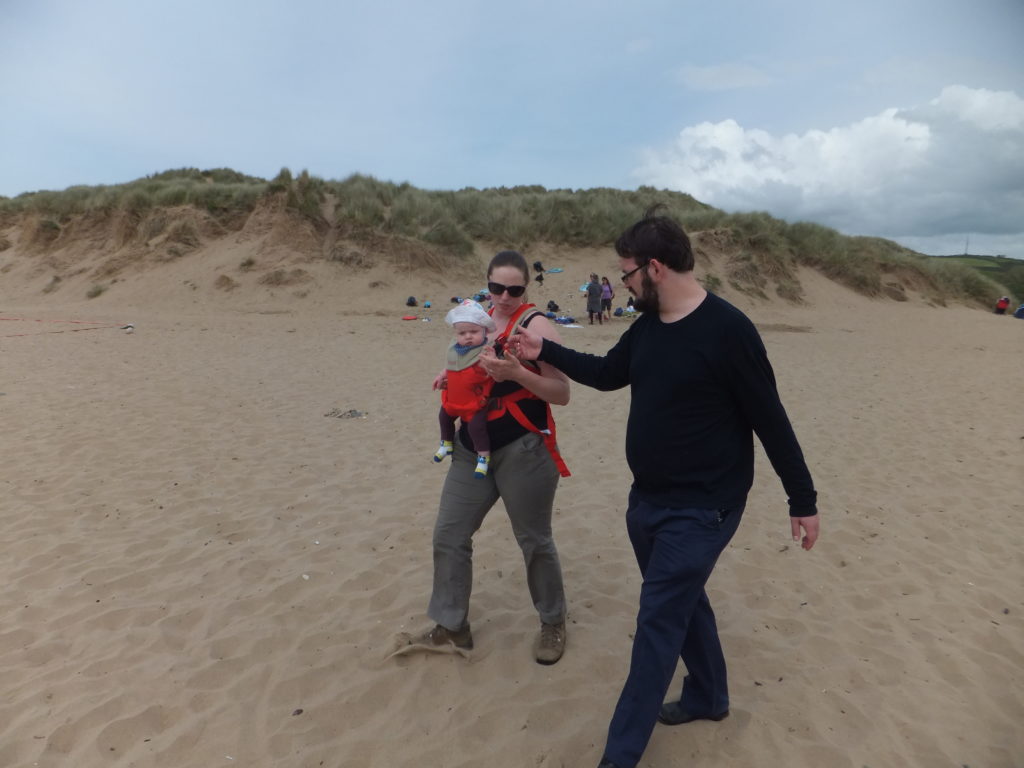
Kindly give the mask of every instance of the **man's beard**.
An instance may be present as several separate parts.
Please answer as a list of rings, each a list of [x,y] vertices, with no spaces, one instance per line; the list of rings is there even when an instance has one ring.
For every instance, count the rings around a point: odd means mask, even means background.
[[[638,312],[651,313],[657,313],[660,308],[660,303],[658,294],[653,283],[644,270],[641,281],[641,293],[634,299],[634,307]]]

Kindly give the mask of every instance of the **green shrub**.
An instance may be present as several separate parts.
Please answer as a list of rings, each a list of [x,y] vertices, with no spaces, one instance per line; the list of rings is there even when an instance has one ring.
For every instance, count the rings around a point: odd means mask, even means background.
[[[283,167],[278,174],[268,185],[266,190],[268,194],[275,194],[288,191],[292,186],[293,180],[291,172],[287,167]]]
[[[953,297],[970,301],[986,306],[991,306],[1003,292],[1003,286],[972,268],[961,264],[941,262],[937,260],[923,262],[924,270],[933,277],[942,292]]]
[[[451,218],[437,222],[435,226],[422,235],[422,239],[429,244],[441,247],[455,255],[466,256],[474,252],[474,242],[461,231]]]
[[[310,176],[307,170],[303,170],[298,177],[289,193],[287,200],[288,207],[295,209],[307,217],[313,219],[319,219],[321,215],[320,206],[324,198],[326,186],[322,179]]]
[[[340,182],[329,182],[326,186],[327,190],[341,199],[373,198],[382,206],[386,208],[392,204],[398,188],[393,183],[379,181],[373,177],[360,174],[355,174]]]
[[[387,219],[387,210],[384,204],[375,197],[344,197],[337,201],[335,207],[336,218],[349,229],[357,231],[365,231],[374,230],[384,225]]]
[[[191,201],[192,190],[194,185],[190,185],[182,182],[180,183],[172,183],[164,186],[155,192],[154,197],[154,205],[162,207],[173,207],[183,205]]]
[[[121,208],[127,212],[133,214],[142,214],[149,210],[153,205],[153,198],[151,194],[140,189],[135,189],[127,194],[121,201]]]
[[[728,216],[724,212],[714,209],[706,210],[692,210],[684,211],[679,215],[678,220],[681,226],[689,233],[714,229],[720,227]],[[623,230],[629,225],[623,225]]]

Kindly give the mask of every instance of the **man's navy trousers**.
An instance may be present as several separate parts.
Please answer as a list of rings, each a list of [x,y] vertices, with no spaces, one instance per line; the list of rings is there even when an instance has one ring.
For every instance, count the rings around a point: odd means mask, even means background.
[[[726,668],[714,614],[704,588],[719,557],[737,529],[744,507],[725,509],[674,509],[655,506],[638,499],[635,492],[631,492],[626,517],[627,529],[643,579],[629,674],[612,717],[604,757],[622,768],[634,768],[647,745],[680,657],[687,669],[679,701],[684,712],[697,716],[718,715],[729,708]]]

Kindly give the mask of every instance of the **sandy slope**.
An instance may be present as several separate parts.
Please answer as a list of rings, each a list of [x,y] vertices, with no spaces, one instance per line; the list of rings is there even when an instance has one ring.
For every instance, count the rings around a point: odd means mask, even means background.
[[[574,473],[558,491],[556,528],[570,602],[569,651],[554,668],[535,665],[529,651],[538,624],[529,604],[518,550],[499,507],[477,535],[473,621],[478,648],[469,659],[427,655],[385,660],[396,633],[422,628],[430,577],[430,536],[443,470],[432,463],[437,396],[428,389],[448,336],[441,319],[450,295],[470,293],[483,278],[353,269],[327,280],[327,264],[307,264],[311,284],[265,287],[234,270],[240,288],[218,291],[215,278],[238,264],[243,252],[221,251],[206,260],[129,274],[99,299],[84,301],[80,284],[42,296],[48,274],[15,267],[0,288],[0,326],[3,469],[0,473],[0,684],[0,766],[326,766],[569,767],[597,765],[610,712],[625,674],[639,582],[621,519],[629,477],[621,453],[628,393],[601,394],[578,387],[558,418],[562,450]],[[866,299],[804,272],[807,306],[752,301],[726,291],[761,326],[785,399],[819,488],[825,532],[812,554],[790,543],[783,492],[762,456],[746,519],[710,584],[730,665],[734,717],[724,722],[656,730],[642,766],[959,766],[1008,768],[1024,762],[1024,556],[1024,425],[1020,403],[1024,322],[975,310]],[[547,253],[544,263],[566,267],[533,297],[581,310],[576,286],[589,270],[616,275],[609,252]],[[626,322],[562,331],[568,344],[597,353],[612,345]],[[431,323],[400,321],[408,294],[435,300]],[[110,326],[72,332],[68,319]],[[354,408],[366,418],[324,416]],[[130,320],[138,329],[130,336],[116,327]]]

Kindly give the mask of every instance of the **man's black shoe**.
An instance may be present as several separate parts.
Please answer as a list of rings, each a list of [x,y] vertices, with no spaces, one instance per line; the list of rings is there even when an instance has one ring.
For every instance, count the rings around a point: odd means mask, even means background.
[[[618,766],[610,761],[606,760],[607,759],[602,759],[597,768],[618,768]]]
[[[666,725],[677,725],[689,723],[698,720],[720,721],[728,717],[729,713],[728,709],[721,713],[712,715],[693,715],[683,710],[678,702],[670,702],[662,705],[658,717],[659,722]]]

